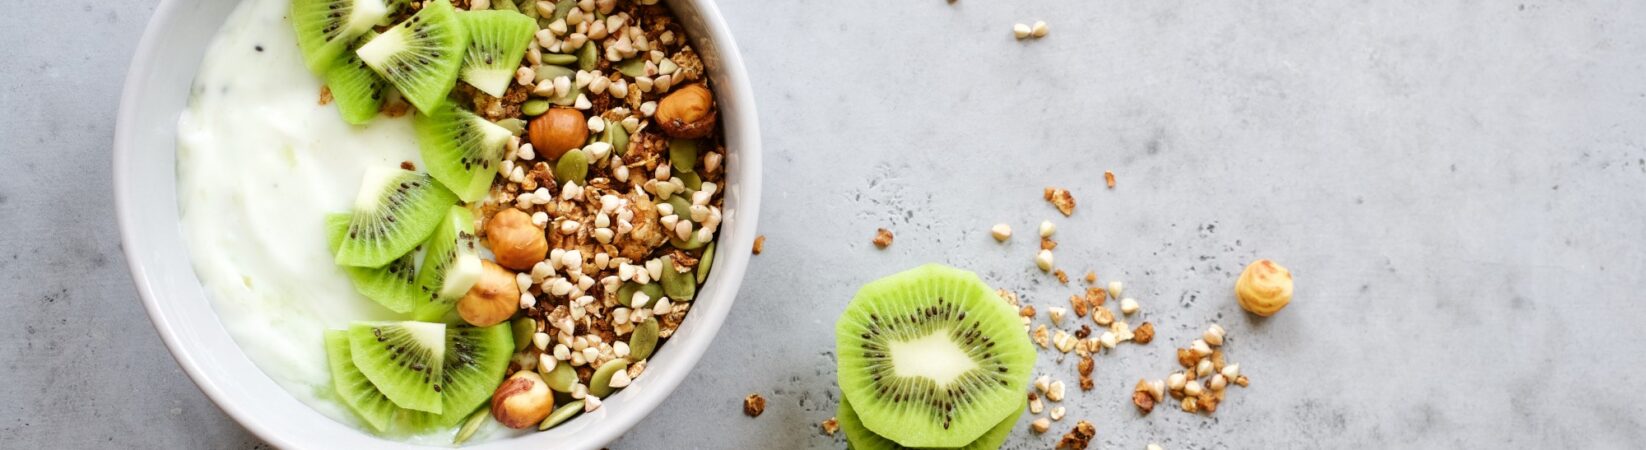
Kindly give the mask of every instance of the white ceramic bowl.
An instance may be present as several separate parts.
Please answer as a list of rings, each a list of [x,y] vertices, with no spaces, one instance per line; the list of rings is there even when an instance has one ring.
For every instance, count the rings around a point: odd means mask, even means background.
[[[188,99],[190,85],[211,40],[238,2],[215,0],[162,0],[144,33],[126,78],[114,143],[114,185],[124,249],[138,290],[161,337],[184,370],[219,407],[260,438],[283,448],[376,448],[402,445],[334,421],[295,399],[257,368],[238,347],[221,324],[189,260],[179,221],[175,168],[177,120]],[[541,448],[594,449],[612,441],[648,414],[684,379],[711,342],[731,307],[751,255],[760,195],[761,167],[760,141],[752,92],[735,42],[712,0],[666,0],[686,25],[695,46],[708,67],[714,85],[728,149],[725,217],[712,272],[685,322],[652,359],[645,375],[605,402],[603,408],[548,431],[472,446],[476,448]]]

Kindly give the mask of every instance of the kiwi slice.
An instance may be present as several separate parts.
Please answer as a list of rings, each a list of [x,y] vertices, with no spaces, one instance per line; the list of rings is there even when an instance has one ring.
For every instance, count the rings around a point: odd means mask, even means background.
[[[463,420],[468,413],[487,401],[503,380],[514,348],[511,326],[505,323],[486,327],[457,326],[447,328],[443,367],[440,386],[444,413],[439,421],[439,427],[454,426]]]
[[[374,168],[367,171],[352,208],[347,234],[337,248],[335,262],[340,265],[362,267],[381,267],[409,253],[433,231],[448,208],[457,201],[456,196],[427,175],[394,168]]]
[[[466,208],[453,205],[426,243],[423,264],[416,280],[426,294],[422,303],[417,306],[413,316],[418,320],[438,320],[451,310],[455,305],[480,278],[482,270],[478,252],[479,243],[475,234],[473,214]]]
[[[468,35],[449,0],[424,1],[421,9],[407,20],[383,32],[360,47],[356,52],[359,58],[399,91],[403,97],[420,111],[426,113],[445,100],[457,77],[468,41]]]
[[[298,44],[307,66],[316,74],[323,74],[339,61],[339,56],[344,53],[355,40],[388,15],[388,6],[381,0],[292,0],[289,15],[296,33]]]
[[[337,107],[343,119],[348,123],[358,125],[367,123],[376,117],[384,100],[383,89],[387,84],[352,52],[343,52],[340,60],[324,72],[323,77]],[[375,37],[376,33],[368,33],[361,41]]]
[[[409,253],[379,268],[342,266],[345,273],[360,294],[397,313],[403,313],[411,311],[423,296],[423,291],[415,279],[416,260],[413,253]],[[326,216],[326,223],[329,245],[333,253],[337,250],[348,230],[350,219],[350,214],[339,213]]]
[[[849,446],[856,450],[900,450],[909,448],[874,433],[865,428],[848,400],[843,398],[840,402],[837,417],[839,424],[844,432]],[[1009,436],[1024,408],[1021,404],[1017,409],[1017,413],[1011,414],[971,443],[958,448],[960,450],[997,450]]]
[[[486,196],[498,171],[497,167],[502,159],[505,146],[514,133],[505,128],[446,101],[425,114],[417,115],[413,121],[420,149],[420,154],[430,174],[466,202],[477,202]]]
[[[342,330],[329,330],[325,332],[324,339],[335,392],[349,408],[356,412],[371,428],[379,432],[387,432],[389,425],[400,409],[374,386],[356,366],[352,360],[350,343],[347,333]]]
[[[446,345],[446,325],[439,323],[417,322],[357,322],[347,329],[351,358],[355,366],[382,394],[398,407],[437,414],[443,413],[441,396]]]
[[[1018,409],[1036,356],[1015,312],[972,272],[931,263],[863,285],[837,322],[838,383],[845,398],[849,399],[867,429],[909,447],[959,447],[969,444]]]
[[[469,36],[469,42],[459,78],[492,97],[502,97],[513,80],[537,27],[535,20],[517,12],[498,10],[472,11],[458,14]]]

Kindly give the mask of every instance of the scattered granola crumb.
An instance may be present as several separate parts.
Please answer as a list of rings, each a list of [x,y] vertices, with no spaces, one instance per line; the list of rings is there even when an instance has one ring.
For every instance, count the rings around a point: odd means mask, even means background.
[[[1056,269],[1054,274],[1061,284],[1068,284],[1069,278],[1065,271],[1061,269]]]
[[[1045,200],[1052,203],[1054,207],[1066,217],[1072,215],[1076,205],[1075,200],[1072,195],[1068,190],[1060,188],[1046,187],[1043,194]]]
[[[1099,287],[1088,287],[1086,291],[1086,297],[1087,303],[1094,307],[1102,307],[1107,298],[1106,291]]]
[[[397,117],[401,117],[405,115],[409,112],[410,105],[404,101],[400,100],[392,100],[390,101],[386,101],[380,109],[380,111],[384,116],[393,118]]]
[[[765,399],[757,393],[751,393],[744,399],[743,412],[750,417],[757,417],[762,414],[765,408]]]
[[[1134,389],[1132,400],[1134,404],[1142,415],[1148,415],[1153,409],[1155,405],[1155,401],[1154,396],[1150,393],[1152,388],[1148,380],[1140,379]]]
[[[403,161],[399,166],[404,170],[411,171],[415,171],[416,167],[414,163],[410,161]]]
[[[1057,242],[1049,238],[1042,237],[1040,244],[1040,248],[1043,250],[1054,250],[1057,246]]]
[[[1111,171],[1105,171],[1104,176],[1107,187],[1111,189],[1115,188],[1116,184],[1115,174]]]
[[[1049,333],[1045,325],[1041,324],[1035,328],[1032,337],[1033,341],[1042,348],[1048,348],[1049,342]]]
[[[1003,288],[1001,288],[996,291],[997,296],[998,296],[1009,304],[1015,306],[1019,304],[1019,300],[1016,294]]]
[[[893,240],[893,235],[889,230],[882,228],[878,228],[873,243],[877,248],[884,249],[890,246]]]
[[[1093,284],[1097,282],[1097,274],[1093,271],[1088,271],[1085,276],[1085,282],[1089,284]]]
[[[1154,336],[1154,327],[1151,322],[1145,322],[1132,331],[1134,335],[1133,341],[1139,344],[1149,344]]]
[[[1084,391],[1089,391],[1093,389],[1095,383],[1091,376],[1096,362],[1089,356],[1083,356],[1079,362],[1077,368],[1079,376],[1080,387]]]
[[[318,104],[323,106],[330,104],[333,100],[333,96],[329,86],[323,85],[321,88],[318,101]]]
[[[1031,430],[1037,433],[1044,433],[1049,430],[1050,424],[1050,420],[1046,418],[1040,417],[1031,422]]]
[[[1077,317],[1085,317],[1088,311],[1088,303],[1084,297],[1077,295],[1071,295],[1070,302]]]
[[[837,418],[831,417],[820,423],[822,431],[828,435],[833,436],[837,432],[839,427]]]
[[[765,235],[759,235],[755,238],[752,250],[753,254],[758,255],[762,253],[763,249],[763,245],[765,241]]]
[[[1019,312],[1020,316],[1028,318],[1033,318],[1036,314],[1036,310],[1033,305],[1024,305]],[[1011,297],[1015,300],[1015,294]]]
[[[1080,420],[1071,431],[1063,435],[1054,448],[1059,449],[1084,450],[1089,446],[1091,440],[1096,434],[1095,426],[1088,421],[1084,420]]]

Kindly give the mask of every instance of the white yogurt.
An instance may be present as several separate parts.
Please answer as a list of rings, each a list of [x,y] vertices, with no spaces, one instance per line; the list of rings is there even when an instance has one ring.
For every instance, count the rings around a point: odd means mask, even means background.
[[[367,167],[393,167],[410,160],[422,167],[409,117],[395,118],[379,117],[366,126],[350,126],[342,120],[335,106],[318,104],[322,82],[305,67],[291,25],[285,18],[290,0],[244,0],[230,16],[207,51],[196,79],[190,104],[179,120],[178,181],[182,225],[194,266],[228,332],[258,367],[302,402],[339,421],[359,427],[359,420],[332,394],[322,331],[342,328],[354,320],[396,320],[396,315],[357,293],[345,275],[333,263],[322,224],[325,214],[348,210]]]

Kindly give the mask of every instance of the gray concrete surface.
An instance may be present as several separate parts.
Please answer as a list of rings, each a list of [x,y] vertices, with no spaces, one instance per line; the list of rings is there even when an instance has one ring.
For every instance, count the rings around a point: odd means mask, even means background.
[[[817,423],[833,415],[832,322],[859,283],[930,260],[964,266],[1040,305],[1062,304],[1078,287],[1061,285],[1032,268],[1032,227],[1044,218],[1060,224],[1059,266],[1126,282],[1160,332],[1154,345],[1125,347],[1098,360],[1097,389],[1072,395],[1059,434],[1081,417],[1097,423],[1100,448],[1269,448],[1638,447],[1646,444],[1646,395],[1635,385],[1646,362],[1646,171],[1646,4],[1631,1],[1149,2],[1021,1],[778,2],[727,0],[720,3],[741,41],[760,103],[766,145],[765,254],[757,257],[726,329],[681,390],[613,448],[842,448],[842,439],[819,434]],[[121,75],[155,1],[32,3],[0,17],[0,102],[13,112],[0,117],[0,218],[10,227],[0,240],[0,399],[0,448],[249,448],[261,444],[213,407],[171,360],[145,317],[127,274],[112,216],[109,149]],[[1213,319],[1231,330],[1229,353],[1254,380],[1210,418],[1163,409],[1141,418],[1127,402],[1136,378],[1162,376],[1176,365],[1171,352]],[[1294,306],[1266,321],[1242,314],[1229,293],[1241,265],[1262,256],[1292,267],[1298,283]],[[1072,188],[1081,206],[1065,219],[1039,199],[1048,184]],[[1013,41],[1010,24],[1048,20],[1051,35],[1039,41]],[[1048,448],[1056,436],[1030,434],[1023,420],[1007,448]],[[739,412],[740,398],[753,391],[771,399],[765,416],[750,420]],[[1073,382],[1073,363],[1047,354],[1038,370]],[[999,246],[986,233],[997,221],[1014,225],[1019,238]],[[894,230],[897,243],[883,252],[868,244],[877,226]],[[1118,173],[1118,189],[1100,188],[1104,169]]]

